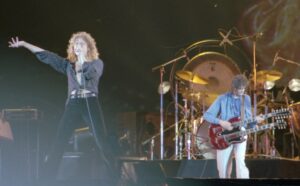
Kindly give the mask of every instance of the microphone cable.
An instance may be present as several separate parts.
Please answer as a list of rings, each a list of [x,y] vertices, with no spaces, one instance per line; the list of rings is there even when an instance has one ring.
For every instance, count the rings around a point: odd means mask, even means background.
[[[88,113],[89,118],[91,123],[92,131],[93,135],[95,139],[96,144],[98,147],[100,151],[100,154],[102,154],[103,161],[105,162],[106,166],[110,169],[111,175],[115,175],[114,169],[111,167],[110,163],[107,158],[105,154],[104,149],[100,142],[95,128],[95,124],[93,119],[92,116],[90,109],[90,105],[88,99],[89,98],[85,96],[84,98],[85,100]],[[103,120],[99,122],[102,122],[102,125],[105,135],[108,135],[107,132],[105,124],[103,112],[100,105],[99,101],[96,102],[98,103],[96,103],[99,109],[100,119]],[[83,71],[83,63],[82,65],[82,69],[81,80],[84,90],[88,90],[86,88],[86,80]],[[95,98],[98,100],[98,97]]]

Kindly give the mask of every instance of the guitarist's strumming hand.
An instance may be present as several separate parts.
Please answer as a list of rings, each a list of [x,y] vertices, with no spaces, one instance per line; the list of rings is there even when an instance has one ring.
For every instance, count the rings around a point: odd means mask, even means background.
[[[219,120],[219,124],[226,130],[230,130],[229,131],[233,129],[233,127],[230,122],[222,120]]]

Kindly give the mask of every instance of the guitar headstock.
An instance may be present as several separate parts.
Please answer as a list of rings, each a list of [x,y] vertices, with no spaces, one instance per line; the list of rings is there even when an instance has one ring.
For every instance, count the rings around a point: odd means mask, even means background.
[[[271,112],[273,113],[276,120],[284,119],[289,117],[291,114],[291,110],[288,108],[280,108],[282,109],[277,109]]]
[[[275,126],[276,127],[279,129],[285,129],[287,125],[286,121],[283,119],[278,119],[277,121],[276,119]]]

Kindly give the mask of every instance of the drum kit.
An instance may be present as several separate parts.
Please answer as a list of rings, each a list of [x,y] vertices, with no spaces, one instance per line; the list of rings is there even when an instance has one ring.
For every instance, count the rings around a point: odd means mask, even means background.
[[[224,93],[230,89],[232,79],[235,75],[243,73],[251,79],[251,84],[248,92],[254,100],[253,106],[255,111],[253,115],[258,115],[257,108],[263,108],[261,112],[267,112],[273,109],[287,107],[292,111],[292,116],[289,120],[289,125],[291,133],[293,133],[294,141],[298,141],[296,137],[300,137],[300,102],[290,104],[291,100],[287,96],[287,88],[294,92],[300,91],[300,79],[291,79],[282,92],[282,100],[274,101],[272,90],[276,81],[281,79],[285,75],[277,70],[261,70],[256,73],[256,64],[252,73],[247,73],[251,66],[251,62],[239,48],[234,45],[227,46],[226,50],[221,46],[219,40],[205,40],[193,44],[185,49],[179,57],[156,67],[151,70],[161,69],[161,81],[157,91],[161,96],[161,129],[159,134],[143,142],[143,144],[149,142],[159,135],[161,138],[161,159],[163,159],[163,134],[165,131],[163,127],[163,95],[170,91],[174,99],[175,104],[175,124],[170,126],[175,128],[175,148],[174,159],[181,159],[185,157],[188,159],[202,158],[207,159],[215,158],[216,153],[210,144],[208,136],[208,124],[204,122],[202,117],[207,108],[212,104],[219,95]],[[179,70],[174,70],[170,74],[170,81],[163,81],[164,66],[172,64],[174,68],[181,59],[187,59],[187,63]],[[259,154],[257,144],[262,143],[266,144],[263,148],[269,149],[274,148],[274,129],[270,129],[272,134],[266,143],[254,136],[254,140],[252,140],[254,153]],[[286,60],[276,55],[276,60]],[[263,153],[269,155],[272,150],[268,150]],[[179,113],[184,114],[179,121]],[[178,102],[182,101],[183,106]]]

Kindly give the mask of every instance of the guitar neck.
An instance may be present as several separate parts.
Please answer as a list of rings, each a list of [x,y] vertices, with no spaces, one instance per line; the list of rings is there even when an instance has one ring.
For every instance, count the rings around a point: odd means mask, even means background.
[[[240,131],[229,134],[230,135],[246,136],[248,134],[257,132],[271,128],[279,125],[280,124],[285,125],[282,123],[273,122],[275,123],[271,123],[267,124],[252,128],[242,131]]]
[[[255,119],[243,120],[245,121],[240,120],[236,122],[233,122],[232,125],[234,128],[242,126],[245,124],[247,124],[247,125],[253,122],[256,122],[256,117]]]
[[[242,121],[243,120],[236,121],[238,122],[233,122],[232,125],[234,128],[242,126],[245,124],[247,125],[249,124],[257,121],[258,116],[257,115],[254,119],[250,119]],[[264,119],[266,119],[276,115],[276,113],[272,113],[274,112],[270,113],[269,113],[263,116]]]

